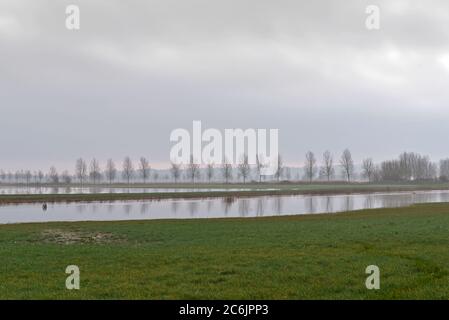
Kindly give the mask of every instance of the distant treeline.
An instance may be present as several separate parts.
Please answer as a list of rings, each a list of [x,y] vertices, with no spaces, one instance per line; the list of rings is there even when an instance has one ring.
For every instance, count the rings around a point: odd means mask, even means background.
[[[257,163],[253,165],[248,164],[248,157],[244,155],[236,166],[226,162],[220,165],[209,164],[201,166],[193,161],[185,165],[171,164],[170,168],[164,170],[152,169],[147,158],[141,157],[136,163],[128,156],[120,163],[120,171],[112,159],[107,160],[103,165],[95,158],[88,163],[82,158],[77,159],[73,171],[64,170],[60,174],[53,165],[46,174],[41,170],[33,171],[29,170],[5,171],[0,169],[0,182],[14,184],[35,184],[50,183],[54,184],[89,183],[93,184],[102,183],[122,183],[195,182],[234,182],[293,181],[347,181],[388,182],[437,181],[445,182],[449,180],[449,158],[440,160],[439,163],[432,162],[429,157],[412,152],[404,152],[395,159],[385,161],[376,164],[371,157],[364,159],[360,165],[355,166],[350,151],[346,148],[338,159],[334,160],[334,156],[328,151],[324,152],[319,162],[314,153],[310,151],[305,154],[303,167],[291,167],[283,165],[282,157],[278,156],[278,166],[276,172],[273,176],[266,176],[262,175],[264,164],[257,159]]]

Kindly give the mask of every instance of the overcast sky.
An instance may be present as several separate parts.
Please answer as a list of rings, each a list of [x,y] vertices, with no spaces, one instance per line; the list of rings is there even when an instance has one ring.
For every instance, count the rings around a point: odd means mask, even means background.
[[[279,128],[280,152],[288,164],[301,164],[308,149],[320,155],[327,149],[338,155],[348,146],[357,162],[369,156],[378,162],[406,150],[428,154],[435,160],[449,155],[449,1],[366,1],[360,0],[322,1],[210,0],[108,1],[0,0],[0,169],[48,169],[53,163],[59,169],[73,169],[75,159],[97,157],[103,164],[110,156],[120,162],[126,154],[136,159],[143,155],[161,166],[169,161],[170,133],[175,128],[191,128],[193,120],[201,120],[204,128]],[[65,28],[65,7],[69,4],[78,4],[81,12],[81,30],[71,32]],[[377,4],[381,10],[380,30],[366,30],[366,5]]]

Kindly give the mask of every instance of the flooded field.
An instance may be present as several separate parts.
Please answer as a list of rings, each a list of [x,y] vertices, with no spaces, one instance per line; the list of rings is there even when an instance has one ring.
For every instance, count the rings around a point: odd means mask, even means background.
[[[274,216],[283,215],[334,213],[363,209],[407,206],[418,203],[449,202],[449,191],[422,191],[416,192],[377,193],[342,195],[311,195],[243,197],[212,198],[196,199],[177,199],[134,201],[93,202],[85,203],[49,203],[44,211],[42,204],[24,204],[0,206],[0,223],[44,222],[53,221],[106,221],[152,219],[177,219]]]
[[[0,195],[11,195],[44,194],[85,194],[108,193],[154,193],[177,192],[202,192],[235,191],[249,191],[255,189],[249,188],[173,188],[159,188],[147,187],[149,188],[127,187],[28,187],[6,186],[0,186]],[[274,190],[276,189],[265,188],[265,190]]]

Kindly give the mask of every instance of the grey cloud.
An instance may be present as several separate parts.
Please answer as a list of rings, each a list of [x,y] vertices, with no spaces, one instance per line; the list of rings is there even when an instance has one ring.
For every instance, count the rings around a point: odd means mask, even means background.
[[[381,30],[369,32],[364,28],[365,8],[371,1],[135,1],[3,1],[0,5],[0,91],[2,122],[0,127],[1,167],[14,169],[20,167],[46,167],[53,163],[69,169],[77,156],[120,159],[128,154],[134,157],[146,154],[154,162],[168,162],[170,130],[180,127],[190,128],[193,120],[202,120],[205,127],[227,128],[238,127],[280,128],[281,151],[288,162],[301,162],[306,150],[313,149],[318,154],[328,148],[336,153],[347,147],[351,148],[359,162],[364,155],[381,160],[407,149],[427,153],[435,157],[446,156],[441,137],[448,136],[449,130],[445,124],[449,118],[447,83],[449,72],[448,21],[449,4],[444,1],[378,1],[381,11]],[[65,5],[74,3],[81,7],[81,31],[71,32],[64,28]]]

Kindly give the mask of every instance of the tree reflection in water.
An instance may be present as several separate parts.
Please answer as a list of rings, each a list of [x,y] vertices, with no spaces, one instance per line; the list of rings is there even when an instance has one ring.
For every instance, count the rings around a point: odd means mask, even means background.
[[[227,216],[232,206],[235,201],[235,197],[224,197],[222,201],[222,207],[224,211],[224,215]]]
[[[179,206],[179,202],[175,200],[171,202],[171,211],[176,214],[178,210]]]
[[[282,213],[283,201],[283,197],[275,197],[273,204],[273,208],[274,214],[279,215]]]
[[[267,198],[263,197],[259,197],[259,199],[257,199],[256,214],[256,216],[263,216],[264,214],[265,199]]]
[[[210,200],[208,201],[207,202],[207,212],[210,213],[213,208],[213,202],[214,201]]]
[[[325,212],[328,213],[332,213],[333,211],[333,206],[332,197],[330,196],[325,196],[327,197],[323,197],[322,199],[324,203],[323,207],[325,208]]]
[[[348,196],[344,196],[343,206],[341,210],[342,211],[348,211],[353,210],[353,197],[350,195],[346,195]]]
[[[311,196],[310,196],[305,199],[306,205],[306,209],[307,213],[315,213],[315,197]]]
[[[194,217],[196,214],[198,210],[198,205],[197,201],[193,200],[195,201],[189,201],[188,204],[188,209],[191,217]]]
[[[250,201],[246,199],[241,199],[238,201],[239,205],[239,213],[240,217],[245,217],[248,215],[250,207]]]
[[[266,216],[289,214],[326,213],[386,207],[408,206],[417,203],[442,202],[449,202],[449,191],[434,191],[432,192],[407,192],[342,195],[310,196],[268,196],[239,198],[233,197],[194,199],[187,200],[173,199],[158,200],[81,203],[59,203],[49,204],[47,213],[42,211],[41,204],[21,204],[0,206],[0,223],[47,221],[105,220],[142,219],[153,219],[223,217],[237,217]]]
[[[375,201],[373,196],[371,195],[366,195],[364,203],[364,209],[370,209],[374,207],[374,205]]]
[[[124,207],[124,211],[126,215],[130,215],[131,212],[133,207],[132,208],[132,204],[128,203],[126,203],[125,205],[124,203],[123,209]]]
[[[143,215],[147,213],[148,213],[150,205],[148,202],[144,202],[142,203],[141,204],[140,209],[140,213]]]

